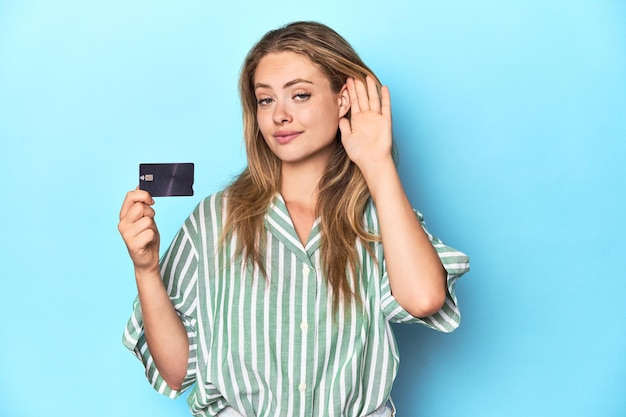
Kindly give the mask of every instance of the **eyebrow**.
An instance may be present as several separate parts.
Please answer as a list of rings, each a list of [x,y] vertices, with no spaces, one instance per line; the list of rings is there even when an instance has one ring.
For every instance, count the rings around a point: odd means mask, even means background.
[[[303,83],[314,84],[313,82],[305,79],[299,78],[298,78],[288,82],[283,85],[283,89],[288,88],[294,85],[299,83]],[[254,86],[255,90],[259,88],[270,88],[271,90],[271,86],[266,84],[260,83],[255,83]]]

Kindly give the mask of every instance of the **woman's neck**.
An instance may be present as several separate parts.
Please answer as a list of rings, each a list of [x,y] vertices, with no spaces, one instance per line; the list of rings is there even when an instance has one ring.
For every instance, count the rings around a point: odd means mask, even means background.
[[[319,183],[324,171],[324,167],[318,165],[308,164],[284,164],[282,168],[281,179],[281,186],[280,191],[283,198],[287,204],[296,205],[302,208],[312,210],[314,213],[316,206],[319,193]]]
[[[319,192],[319,183],[324,171],[324,167],[317,166],[314,164],[283,164],[281,176],[282,177],[281,190],[281,194],[285,203],[296,232],[303,246],[305,247],[316,218],[316,209]]]

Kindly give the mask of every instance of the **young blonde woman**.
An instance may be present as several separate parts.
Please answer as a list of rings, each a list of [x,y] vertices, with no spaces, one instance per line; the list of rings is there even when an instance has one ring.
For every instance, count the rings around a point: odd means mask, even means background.
[[[122,341],[143,361],[149,381],[160,392],[173,398],[193,385],[188,400],[192,414],[202,416],[302,416],[335,417],[390,416],[396,414],[389,396],[400,359],[389,322],[419,323],[447,333],[460,324],[453,284],[468,268],[468,258],[427,233],[420,213],[413,210],[402,187],[393,159],[390,95],[346,41],[332,29],[316,22],[297,22],[267,33],[250,51],[241,70],[240,83],[248,166],[228,188],[204,199],[185,222],[164,255],[159,260],[159,238],[150,194],[136,189],[128,193],[121,209],[119,228],[133,261],[138,295]]]

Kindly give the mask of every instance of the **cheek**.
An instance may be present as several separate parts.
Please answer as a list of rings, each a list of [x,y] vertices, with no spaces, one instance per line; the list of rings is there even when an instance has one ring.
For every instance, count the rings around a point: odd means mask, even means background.
[[[314,115],[316,123],[321,127],[334,135],[337,129],[338,129],[339,121],[338,111],[337,111],[331,106],[324,109],[324,111],[318,112]]]
[[[271,125],[272,123],[270,119],[269,121],[267,115],[264,115],[263,112],[257,112],[256,116],[258,128],[265,137],[265,133]]]
[[[257,114],[257,124],[263,140],[267,146],[271,148],[273,145],[273,141],[269,139],[272,137],[273,130],[273,124],[272,120],[265,117],[261,114]]]

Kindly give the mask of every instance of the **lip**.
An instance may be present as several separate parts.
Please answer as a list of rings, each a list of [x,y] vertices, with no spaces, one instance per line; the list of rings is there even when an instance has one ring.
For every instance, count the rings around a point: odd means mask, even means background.
[[[282,145],[286,144],[290,142],[299,136],[302,132],[300,131],[279,131],[274,134],[274,137],[277,142],[278,143]]]

